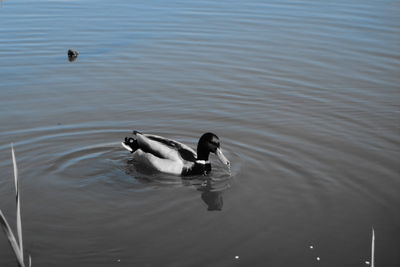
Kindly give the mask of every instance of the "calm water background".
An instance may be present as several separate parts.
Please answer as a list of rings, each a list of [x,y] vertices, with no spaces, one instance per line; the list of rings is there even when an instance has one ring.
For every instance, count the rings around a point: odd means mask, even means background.
[[[250,1],[124,1],[120,0],[32,1],[0,1],[0,207],[14,226],[15,210],[10,143],[14,141],[20,172],[25,250],[32,255],[34,266],[365,266],[370,257],[371,226],[376,230],[376,266],[400,266],[400,139],[399,135],[400,117],[400,2],[363,0],[331,1],[310,0]],[[145,172],[136,169],[118,142],[134,129],[174,138],[194,147],[202,132],[213,131],[221,137],[223,148],[232,165],[232,177],[217,162],[211,183],[206,184],[200,179],[185,181],[177,177]],[[0,266],[17,266],[5,236],[0,234]],[[67,62],[67,48],[79,49],[80,55],[74,63]]]

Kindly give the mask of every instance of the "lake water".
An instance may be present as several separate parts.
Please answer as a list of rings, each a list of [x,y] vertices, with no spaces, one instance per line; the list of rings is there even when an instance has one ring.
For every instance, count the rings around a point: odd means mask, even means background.
[[[25,254],[32,254],[33,266],[366,266],[370,258],[372,226],[376,234],[375,266],[400,266],[400,1],[346,0],[202,1],[157,0],[153,1],[55,0],[9,0],[0,2],[0,208],[14,227],[15,223],[15,202],[10,143],[14,143],[19,169]],[[120,141],[134,129],[173,138],[194,147],[201,133],[212,131],[220,137],[225,154],[232,163],[231,175],[212,157],[214,168],[209,181],[196,176],[192,180],[140,170],[133,165],[128,152],[120,146]],[[5,236],[0,233],[0,266],[16,266],[14,256]],[[71,47],[81,52],[74,62],[68,62],[67,51]]]

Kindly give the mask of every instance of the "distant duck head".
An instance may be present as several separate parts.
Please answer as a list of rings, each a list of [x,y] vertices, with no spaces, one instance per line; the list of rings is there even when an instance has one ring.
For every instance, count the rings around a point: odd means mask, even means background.
[[[199,140],[197,148],[197,160],[201,160],[208,161],[209,159],[209,155],[210,153],[214,153],[218,158],[221,162],[223,164],[230,167],[230,163],[227,159],[222,152],[220,145],[220,141],[217,135],[209,132],[202,135]]]

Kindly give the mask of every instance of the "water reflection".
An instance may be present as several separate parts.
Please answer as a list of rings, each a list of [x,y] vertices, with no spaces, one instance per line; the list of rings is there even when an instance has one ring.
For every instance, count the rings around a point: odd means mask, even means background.
[[[201,192],[201,198],[207,206],[207,211],[221,211],[223,207],[223,192],[230,186],[229,181],[230,183],[230,178],[224,179],[217,179],[207,178],[200,183],[196,183],[191,180],[183,180],[183,184],[188,185],[193,185],[197,187],[197,190]]]
[[[204,202],[208,205],[208,210],[211,211],[217,210],[221,211],[222,209],[223,204],[222,191],[215,191],[217,192],[210,191],[206,191],[202,193],[201,197]]]
[[[213,189],[210,180],[208,180],[207,183],[206,187],[198,188],[200,189],[197,190],[202,191],[201,198],[207,205],[209,211],[214,211],[216,210],[221,211],[223,206],[223,199],[222,194],[223,190],[219,191],[213,191]]]
[[[157,172],[139,164],[133,164],[135,163],[133,159],[129,159],[125,168],[125,172],[141,184],[153,185],[178,186],[183,185],[189,187],[194,187],[197,191],[201,192],[200,198],[207,206],[207,211],[221,211],[223,207],[223,192],[230,187],[231,176],[214,178],[215,177],[205,176],[180,177],[173,175],[163,174],[161,175]]]

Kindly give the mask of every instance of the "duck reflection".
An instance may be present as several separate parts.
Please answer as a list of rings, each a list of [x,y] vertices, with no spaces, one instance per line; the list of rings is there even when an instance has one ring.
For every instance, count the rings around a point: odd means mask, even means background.
[[[201,193],[201,199],[206,203],[208,207],[208,211],[214,211],[216,210],[221,211],[223,206],[223,202],[222,191],[215,191],[207,190]]]
[[[192,181],[188,183],[186,182],[187,185],[193,185],[197,187],[197,190],[201,192],[201,198],[207,206],[207,211],[221,211],[223,207],[223,193],[225,189],[229,188],[229,179],[217,180],[210,178],[208,178],[200,183],[196,183]]]
[[[195,187],[197,191],[201,192],[201,199],[207,206],[207,211],[221,211],[223,207],[223,192],[230,187],[231,176],[221,175],[217,175],[218,178],[216,178],[201,176],[186,178],[180,178],[174,175],[168,175],[164,174],[161,176],[156,172],[143,166],[136,164],[134,166],[134,160],[128,160],[125,169],[126,173],[134,177],[138,181],[145,184],[157,182],[158,185],[165,185],[167,186],[183,184],[184,186]]]

